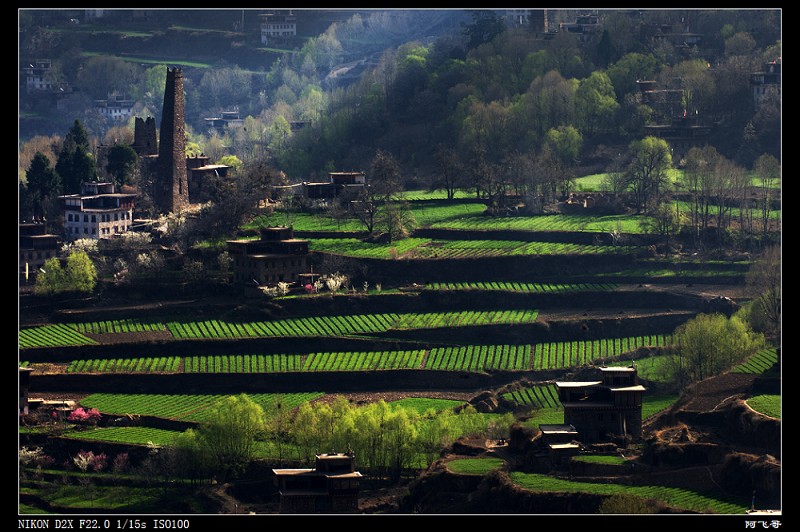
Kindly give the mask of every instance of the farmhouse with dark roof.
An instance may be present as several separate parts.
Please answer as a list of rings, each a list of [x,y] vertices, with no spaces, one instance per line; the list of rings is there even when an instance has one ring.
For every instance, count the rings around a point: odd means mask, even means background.
[[[316,455],[315,468],[283,469],[273,469],[280,496],[280,513],[302,514],[323,513],[353,513],[358,511],[358,499],[361,473],[355,470],[355,458],[352,452],[346,453],[331,453]]]
[[[601,379],[590,381],[568,382],[557,382],[559,397],[564,409],[564,424],[573,426],[578,433],[580,442],[590,443],[606,441],[614,437],[629,437],[635,440],[641,439],[642,423],[641,417],[642,407],[642,398],[645,388],[639,383],[637,369],[634,363],[627,367],[600,367]]]

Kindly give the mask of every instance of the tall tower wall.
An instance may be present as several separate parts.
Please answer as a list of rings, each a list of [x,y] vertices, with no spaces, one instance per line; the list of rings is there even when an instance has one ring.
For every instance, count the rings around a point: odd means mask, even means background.
[[[158,155],[158,150],[155,120],[152,116],[145,119],[136,116],[134,126],[134,141],[132,147],[139,156]]]
[[[167,75],[160,133],[159,154],[158,197],[155,202],[161,212],[179,212],[189,206],[185,143],[184,106],[184,96],[182,72],[181,68],[167,69]]]

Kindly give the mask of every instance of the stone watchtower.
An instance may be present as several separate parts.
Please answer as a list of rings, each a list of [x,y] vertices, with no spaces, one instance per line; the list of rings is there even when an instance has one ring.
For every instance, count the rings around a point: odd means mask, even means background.
[[[182,72],[180,68],[168,69],[164,97],[158,155],[158,167],[155,204],[161,213],[180,212],[189,206],[185,143],[184,108],[184,97]]]
[[[136,116],[134,127],[134,142],[132,146],[139,156],[149,156],[158,154],[157,139],[155,121],[154,117],[147,117],[147,120]]]

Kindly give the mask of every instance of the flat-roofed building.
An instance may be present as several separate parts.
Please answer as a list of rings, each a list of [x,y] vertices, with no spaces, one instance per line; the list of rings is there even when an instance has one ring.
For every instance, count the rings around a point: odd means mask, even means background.
[[[44,223],[19,223],[19,268],[20,278],[26,282],[34,279],[39,269],[49,259],[57,256],[61,242],[57,235],[47,233]]]
[[[64,210],[65,238],[70,241],[83,238],[98,239],[111,238],[117,235],[125,233],[130,229],[133,219],[135,194],[129,193],[116,193],[114,183],[100,182],[82,183],[81,193],[59,196]]]
[[[256,240],[239,239],[227,241],[227,249],[233,260],[234,282],[260,286],[275,285],[280,282],[296,283],[300,278],[300,274],[307,272],[307,263],[309,248],[309,240],[295,239],[292,227],[269,227],[260,229],[260,238]]]
[[[362,474],[355,470],[355,455],[351,453],[332,453],[315,455],[315,468],[277,469],[272,470],[279,490],[280,502],[279,512],[285,514],[354,513],[358,511],[358,498]]]
[[[559,397],[564,409],[564,424],[573,426],[577,431],[581,442],[606,441],[615,436],[628,436],[635,440],[641,439],[642,423],[641,417],[642,399],[645,388],[638,381],[637,367],[633,364],[626,367],[600,367],[601,378],[597,380],[568,382],[557,382]]]

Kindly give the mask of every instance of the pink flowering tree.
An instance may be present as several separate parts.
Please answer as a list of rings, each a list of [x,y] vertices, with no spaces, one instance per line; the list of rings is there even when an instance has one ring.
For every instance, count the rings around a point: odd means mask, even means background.
[[[79,407],[72,412],[70,414],[67,419],[71,422],[77,423],[96,424],[101,418],[100,412],[96,409],[86,409]]]

